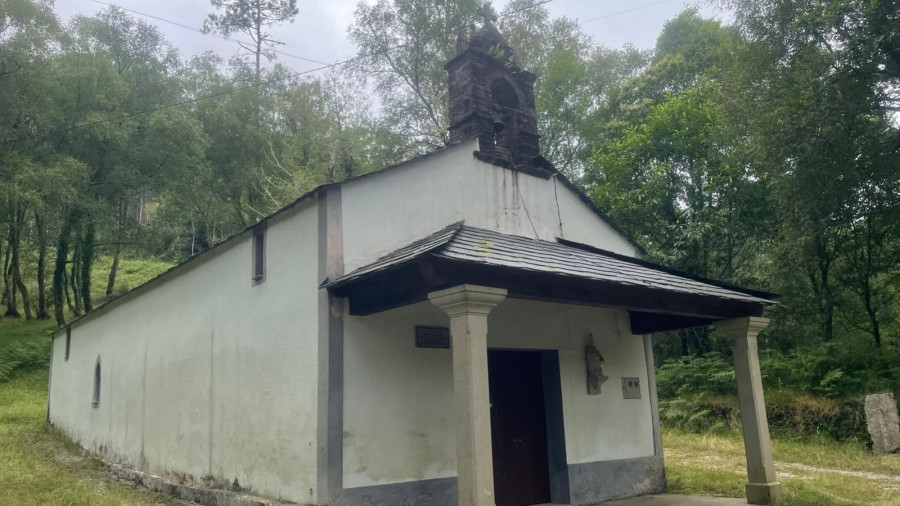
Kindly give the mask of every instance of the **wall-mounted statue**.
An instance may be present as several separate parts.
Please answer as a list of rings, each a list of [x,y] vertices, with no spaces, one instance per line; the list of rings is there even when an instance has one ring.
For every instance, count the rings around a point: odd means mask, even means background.
[[[599,351],[593,343],[593,336],[589,334],[589,342],[586,347],[585,352],[587,375],[587,389],[588,395],[599,395],[601,392],[601,384],[608,380],[608,376],[604,375],[602,368],[603,358]]]

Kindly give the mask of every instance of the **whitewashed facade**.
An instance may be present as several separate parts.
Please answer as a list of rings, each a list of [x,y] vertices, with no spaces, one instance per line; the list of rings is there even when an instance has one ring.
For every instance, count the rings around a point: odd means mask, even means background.
[[[317,422],[319,262],[324,262],[317,193],[266,222],[266,277],[260,284],[251,281],[253,231],[248,231],[72,324],[69,358],[65,359],[66,331],[54,337],[49,416],[54,427],[106,460],[177,480],[237,484],[258,494],[317,505],[316,475]],[[501,232],[547,239],[563,237],[626,254],[637,255],[635,247],[580,201],[578,196],[560,182],[531,176],[476,160],[474,140],[428,157],[320,192],[340,192],[344,270],[349,272],[450,223],[460,221]],[[427,302],[370,316],[344,316],[342,487],[353,488],[456,476],[450,351],[415,348],[413,338],[416,325],[447,326],[447,315]],[[646,350],[642,337],[630,335],[626,313],[617,310],[510,300],[498,306],[489,346],[559,350],[569,463],[576,464],[655,456]],[[611,395],[586,396],[583,346],[590,333],[606,357]],[[644,394],[639,401],[623,401],[614,381],[621,376],[641,377]],[[102,364],[100,403],[91,406],[96,360]]]
[[[446,66],[450,75],[451,145],[434,153],[338,184],[323,186],[243,232],[154,280],[70,323],[53,337],[48,419],[53,427],[105,460],[182,483],[244,490],[254,494],[309,505],[405,505],[515,506],[540,503],[584,504],[665,490],[650,332],[714,324],[732,338],[748,461],[747,500],[760,504],[777,501],[782,491],[774,476],[755,340],[767,321],[758,317],[771,295],[683,275],[640,261],[640,249],[539,154],[532,75],[518,68],[500,34],[487,22]],[[417,346],[417,327],[446,328],[444,348]],[[432,255],[457,240],[471,242],[453,257]],[[511,421],[530,423],[529,432],[514,435]]]

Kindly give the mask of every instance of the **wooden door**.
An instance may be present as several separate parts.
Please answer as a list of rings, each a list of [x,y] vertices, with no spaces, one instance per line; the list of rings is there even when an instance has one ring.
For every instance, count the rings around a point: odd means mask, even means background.
[[[494,480],[496,506],[523,506],[550,502],[550,492],[547,437],[540,352],[531,351],[488,350]]]

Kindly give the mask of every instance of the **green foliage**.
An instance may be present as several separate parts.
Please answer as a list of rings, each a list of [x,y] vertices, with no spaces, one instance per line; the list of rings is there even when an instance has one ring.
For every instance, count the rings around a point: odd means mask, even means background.
[[[50,340],[49,335],[51,328],[49,324],[31,323],[23,322],[17,319],[6,318],[0,320],[0,383],[8,381],[29,371],[45,368],[49,365]]]
[[[833,441],[852,441],[864,446],[869,441],[862,398],[843,400],[832,400],[785,390],[769,390],[766,394],[767,414],[770,430],[775,436],[786,438],[823,438]],[[660,401],[660,418],[664,425],[697,434],[738,432],[740,428],[740,410],[736,396],[713,396],[700,393],[684,395],[676,398]]]
[[[0,383],[7,381],[24,372],[47,367],[49,362],[50,341],[48,337],[38,341],[17,341],[0,346]]]
[[[808,349],[796,349],[785,355],[771,349],[761,357],[761,368],[766,395],[768,419],[772,430],[787,435],[823,436],[835,440],[868,441],[863,404],[864,394],[900,391],[900,353],[892,350],[877,350],[866,341],[854,343],[824,343]],[[658,367],[657,378],[661,418],[667,425],[691,432],[700,433],[738,429],[740,420],[733,369],[730,359],[717,352],[697,357],[686,357],[668,360]]]
[[[50,334],[53,329],[52,325],[46,322],[36,323],[26,322],[13,318],[0,319],[0,383],[9,381],[33,370],[45,369],[49,366],[50,352]],[[152,260],[123,260],[120,266],[119,277],[120,281],[118,286],[121,293],[139,285],[171,267],[171,264]],[[100,257],[93,267],[96,275],[92,277],[93,281],[92,293],[96,301],[103,302],[105,294],[105,280],[102,275],[108,272],[112,259],[108,257]]]
[[[274,48],[282,43],[274,39],[270,32],[272,26],[288,21],[292,21],[298,13],[297,0],[211,0],[212,5],[223,12],[210,14],[204,25],[204,30],[208,32],[213,31],[228,36],[234,32],[241,32],[247,35],[253,42],[255,47],[248,49],[252,52],[255,62],[255,76],[258,81],[261,73],[261,61],[263,57],[273,61],[275,53]]]
[[[730,395],[736,395],[735,379],[733,366],[719,353],[713,352],[702,356],[667,360],[657,369],[657,383],[658,395],[663,399],[670,399],[689,394]]]
[[[697,395],[688,395],[661,402],[660,407],[660,414],[661,422],[670,427],[676,427],[691,433],[718,433],[733,430],[737,425],[739,413],[734,404],[734,398],[712,398],[702,394]]]
[[[761,360],[765,386],[776,389],[787,389],[831,399],[852,398],[871,393],[886,392],[900,392],[900,352],[893,350],[877,349],[861,339],[856,341],[847,339],[840,342],[823,343],[812,347],[795,349],[784,355],[774,351],[767,352]]]

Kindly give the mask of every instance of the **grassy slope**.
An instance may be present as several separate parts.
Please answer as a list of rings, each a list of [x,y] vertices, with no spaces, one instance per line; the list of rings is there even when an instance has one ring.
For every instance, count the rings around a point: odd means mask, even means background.
[[[838,505],[879,506],[900,505],[900,455],[875,456],[855,444],[837,443],[832,441],[814,442],[776,440],[772,444],[779,480],[784,486],[788,506]],[[666,467],[671,491],[681,493],[711,493],[724,496],[743,497],[743,484],[746,480],[743,441],[736,435],[695,435],[672,429],[665,429],[663,435]],[[838,474],[834,470],[855,472],[859,475]]]
[[[0,505],[143,505],[182,504],[168,497],[116,482],[106,471],[102,463],[85,455],[62,438],[47,431],[44,422],[46,403],[47,371],[43,370],[25,373],[6,383],[0,383],[0,484]],[[7,324],[0,321],[0,333],[6,330]]]
[[[12,380],[0,383],[0,487],[0,505],[138,505],[183,504],[168,497],[114,481],[101,463],[85,455],[75,446],[47,430],[44,423],[46,404],[47,375],[46,358],[49,353],[49,334],[56,325],[49,321],[27,323],[17,319],[0,319],[0,360],[9,359],[11,348],[26,344],[31,345],[38,356],[38,367],[20,368],[12,372]],[[118,289],[132,288],[167,268],[168,264],[152,261],[122,261]],[[110,259],[101,259],[94,272],[94,293],[97,298],[105,293],[106,274],[111,263]]]

